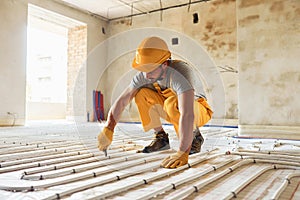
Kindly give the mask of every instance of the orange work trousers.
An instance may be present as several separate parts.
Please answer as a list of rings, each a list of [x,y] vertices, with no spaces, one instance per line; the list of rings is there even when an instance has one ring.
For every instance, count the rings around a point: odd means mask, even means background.
[[[167,89],[163,91],[157,90],[157,91],[147,88],[141,88],[138,92],[135,97],[135,101],[137,105],[142,125],[145,132],[150,131],[148,130],[162,126],[160,118],[162,118],[174,125],[175,130],[178,136],[180,113],[178,109],[178,101],[177,96],[171,89]],[[200,127],[206,124],[212,117],[213,112],[207,102],[204,98],[199,98],[194,101],[194,126]]]

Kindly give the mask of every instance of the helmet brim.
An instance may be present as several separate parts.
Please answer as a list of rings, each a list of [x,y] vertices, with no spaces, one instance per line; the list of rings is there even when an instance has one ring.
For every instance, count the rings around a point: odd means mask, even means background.
[[[138,62],[135,56],[134,60],[133,58],[132,67],[135,69],[139,71],[145,72],[149,72],[154,70],[171,57],[171,53],[168,51],[167,51],[164,56],[159,59],[161,60],[159,60],[154,63],[149,62],[149,59],[143,57]]]

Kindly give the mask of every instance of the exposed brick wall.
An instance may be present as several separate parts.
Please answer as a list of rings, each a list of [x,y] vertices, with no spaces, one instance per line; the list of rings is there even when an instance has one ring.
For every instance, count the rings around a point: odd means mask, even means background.
[[[68,34],[68,72],[67,77],[68,75],[67,82],[67,109],[66,113],[67,117],[78,116],[85,116],[85,99],[86,77],[86,68],[85,63],[87,55],[87,26],[77,26],[69,29]]]

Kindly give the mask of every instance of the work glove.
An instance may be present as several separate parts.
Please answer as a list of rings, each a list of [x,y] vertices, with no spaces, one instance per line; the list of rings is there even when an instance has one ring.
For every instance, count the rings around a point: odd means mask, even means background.
[[[177,151],[176,153],[172,154],[166,158],[165,158],[161,164],[162,167],[167,168],[176,168],[184,165],[188,163],[188,153],[181,151]]]
[[[113,131],[109,129],[106,127],[105,126],[100,134],[99,132],[98,139],[98,147],[100,151],[102,151],[106,150],[111,143],[112,143],[113,135]]]

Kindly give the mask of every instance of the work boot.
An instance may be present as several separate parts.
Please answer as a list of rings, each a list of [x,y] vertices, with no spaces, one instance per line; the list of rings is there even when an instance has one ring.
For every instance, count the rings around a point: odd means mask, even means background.
[[[170,149],[168,134],[163,131],[153,133],[155,134],[154,140],[151,143],[151,144],[145,147],[144,148],[142,151],[144,153],[149,153],[153,152],[158,151],[169,149]]]
[[[204,139],[198,128],[196,128],[193,132],[194,137],[192,142],[192,146],[189,154],[190,155],[197,153],[199,153],[201,150],[201,145],[203,144],[204,140]]]

